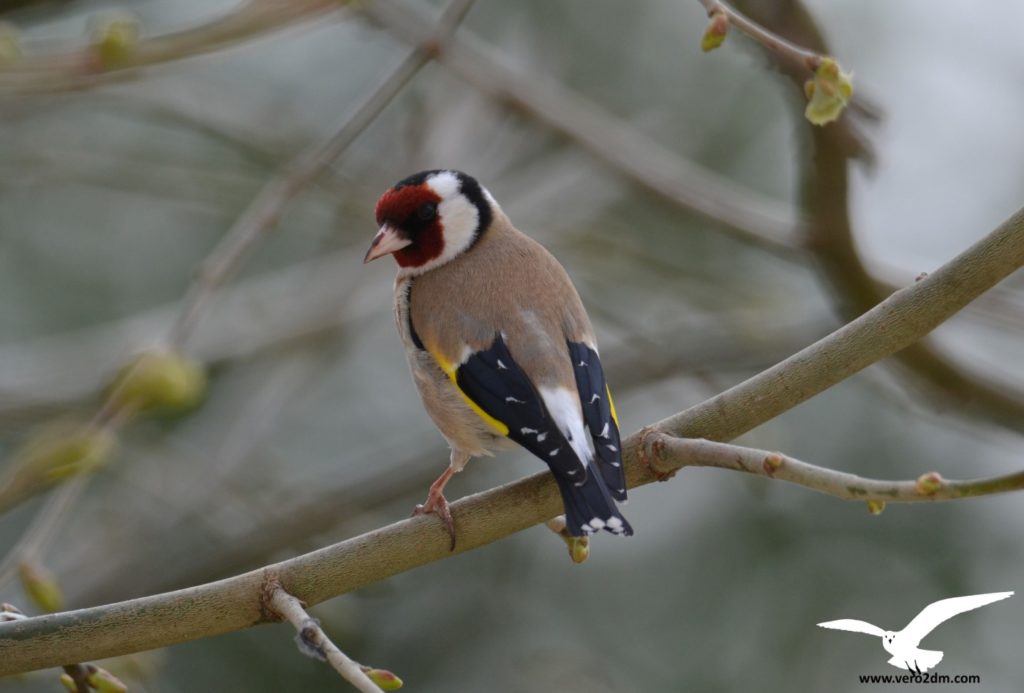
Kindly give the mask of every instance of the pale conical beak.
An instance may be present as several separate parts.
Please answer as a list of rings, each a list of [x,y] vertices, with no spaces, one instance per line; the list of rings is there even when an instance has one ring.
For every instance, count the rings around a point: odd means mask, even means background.
[[[364,258],[364,264],[383,256],[389,254],[393,253],[411,244],[411,240],[400,237],[395,228],[386,224],[380,228],[380,229],[374,238]]]

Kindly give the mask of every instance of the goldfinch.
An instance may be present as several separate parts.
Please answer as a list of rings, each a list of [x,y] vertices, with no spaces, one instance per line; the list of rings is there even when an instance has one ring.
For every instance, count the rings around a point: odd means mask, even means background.
[[[450,466],[431,486],[426,501],[415,512],[436,512],[444,522],[455,546],[454,522],[443,494],[444,485],[474,456],[491,455],[493,450],[519,444],[547,464],[556,480],[564,504],[568,534],[581,537],[602,529],[615,534],[630,535],[634,532],[614,502],[627,500],[617,419],[588,316],[566,271],[544,247],[515,228],[490,193],[468,174],[453,170],[429,170],[407,177],[385,192],[376,204],[377,231],[363,263],[391,254],[400,266],[394,286],[394,313],[411,372],[426,410],[451,446]]]

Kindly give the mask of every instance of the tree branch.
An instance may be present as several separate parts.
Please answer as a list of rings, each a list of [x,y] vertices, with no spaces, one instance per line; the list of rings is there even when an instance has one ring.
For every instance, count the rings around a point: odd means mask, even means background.
[[[356,140],[359,136],[445,43],[468,11],[473,0],[454,0],[429,31],[432,39],[413,50],[339,126],[329,139],[312,147],[298,156],[264,186],[200,266],[186,294],[181,311],[171,330],[168,340],[173,348],[180,349],[195,327],[201,312],[212,296],[229,278],[248,250],[273,229],[284,207],[294,196],[311,183]]]
[[[309,616],[300,600],[288,593],[279,585],[272,585],[267,605],[281,617],[289,621],[297,631],[296,641],[301,652],[326,661],[346,680],[363,693],[378,693],[381,689],[366,675],[358,664],[342,652],[328,637],[319,625],[318,621]]]
[[[711,220],[745,241],[786,257],[793,255],[801,221],[789,206],[744,188],[717,174],[674,154],[630,125],[536,71],[526,75],[506,67],[477,45],[455,37],[435,55],[435,60],[483,93],[533,116],[627,177],[672,203]],[[414,45],[432,44],[429,19],[424,12],[408,3],[378,0],[365,8],[370,17],[400,39]]]
[[[120,603],[0,623],[0,675],[64,664],[69,661],[87,661],[225,633],[269,621],[261,596],[268,581],[276,580],[291,594],[311,605],[425,564],[474,549],[551,518],[561,511],[559,496],[550,474],[545,472],[456,501],[451,507],[460,528],[458,546],[450,553],[448,535],[435,518],[420,515],[298,557],[220,581]],[[910,345],[1024,264],[1024,210],[1020,210],[993,232],[928,277],[896,293],[849,324],[770,369],[705,402],[647,428],[624,441],[624,463],[631,488],[657,480],[660,476],[645,445],[654,434],[729,440],[797,405],[871,364]]]
[[[130,70],[182,59],[220,50],[268,32],[279,30],[296,22],[308,20],[319,14],[335,10],[348,3],[341,0],[248,0],[227,14],[190,29],[142,39],[128,49],[118,60],[113,62],[101,60],[92,45],[68,52],[27,56],[8,65],[0,66],[0,92],[44,92],[88,88],[108,81]]]
[[[908,502],[939,501],[1024,490],[1024,471],[992,477],[961,481],[944,479],[935,472],[925,473],[915,480],[895,481],[872,479],[813,465],[782,454],[701,439],[679,438],[652,431],[644,440],[647,462],[657,474],[669,476],[686,466],[711,467],[740,471],[758,476],[785,481],[841,499],[859,501]]]

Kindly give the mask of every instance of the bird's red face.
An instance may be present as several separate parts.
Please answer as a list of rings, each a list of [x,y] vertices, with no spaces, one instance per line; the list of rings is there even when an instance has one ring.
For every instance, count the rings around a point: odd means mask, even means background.
[[[419,274],[450,261],[470,248],[491,224],[497,207],[490,195],[472,178],[461,172],[449,170],[434,170],[418,173],[404,179],[383,194],[376,205],[376,218],[379,228],[364,259],[366,263],[392,253],[402,270],[410,274]]]
[[[444,248],[444,228],[437,209],[443,199],[425,182],[412,185],[398,185],[385,192],[376,205],[376,219],[380,228],[370,247],[363,262],[367,262],[387,254],[393,254],[400,267],[419,267],[440,256]]]

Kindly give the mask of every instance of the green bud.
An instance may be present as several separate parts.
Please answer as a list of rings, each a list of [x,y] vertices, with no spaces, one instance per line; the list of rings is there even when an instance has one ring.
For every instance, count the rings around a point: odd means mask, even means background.
[[[139,355],[121,369],[109,387],[109,394],[117,407],[125,407],[141,411],[161,411],[167,413],[175,413],[192,409],[200,403],[206,391],[206,377],[202,366],[197,362],[177,353],[165,351],[151,351]]]
[[[779,453],[775,452],[771,452],[763,459],[763,470],[768,476],[772,476],[777,471],[781,468],[784,463],[784,457]]]
[[[886,506],[885,501],[881,500],[867,500],[867,507],[870,514],[876,516],[882,514]]]
[[[128,58],[135,49],[138,43],[140,34],[140,24],[137,18],[132,15],[124,13],[115,13],[94,21],[91,36],[91,45],[103,65],[108,66],[123,62]]]
[[[126,685],[118,678],[103,668],[97,667],[93,665],[89,665],[89,674],[86,680],[90,686],[101,693],[126,693],[128,689]]]
[[[586,536],[581,537],[569,537],[567,541],[568,548],[571,559],[575,564],[580,564],[586,561],[589,556],[590,538]]]
[[[930,472],[920,476],[916,481],[916,489],[919,495],[930,496],[941,490],[946,481],[936,472]]]
[[[402,688],[403,684],[403,680],[393,673],[387,670],[361,666],[362,671],[380,688],[385,691],[393,691]]]
[[[86,426],[73,426],[66,423],[56,423],[41,428],[32,434],[20,450],[15,453],[15,464],[18,468],[17,477],[28,476],[38,483],[51,484],[77,474],[91,473],[111,461],[116,445],[116,435],[105,429]]]
[[[842,112],[846,108],[853,93],[852,80],[852,73],[843,72],[835,59],[831,57],[823,57],[812,79],[805,83],[805,94],[809,100],[804,115],[812,124],[821,126],[838,119]]]
[[[29,561],[18,565],[18,574],[22,587],[26,594],[35,605],[43,611],[50,613],[60,611],[63,601],[63,596],[55,576],[48,570],[38,563]]]
[[[726,37],[729,24],[729,19],[725,12],[719,11],[715,11],[709,17],[709,21],[702,38],[701,47],[703,52],[709,52],[721,46]]]
[[[14,26],[5,22],[0,22],[0,66],[15,62],[21,55],[20,35]]]

